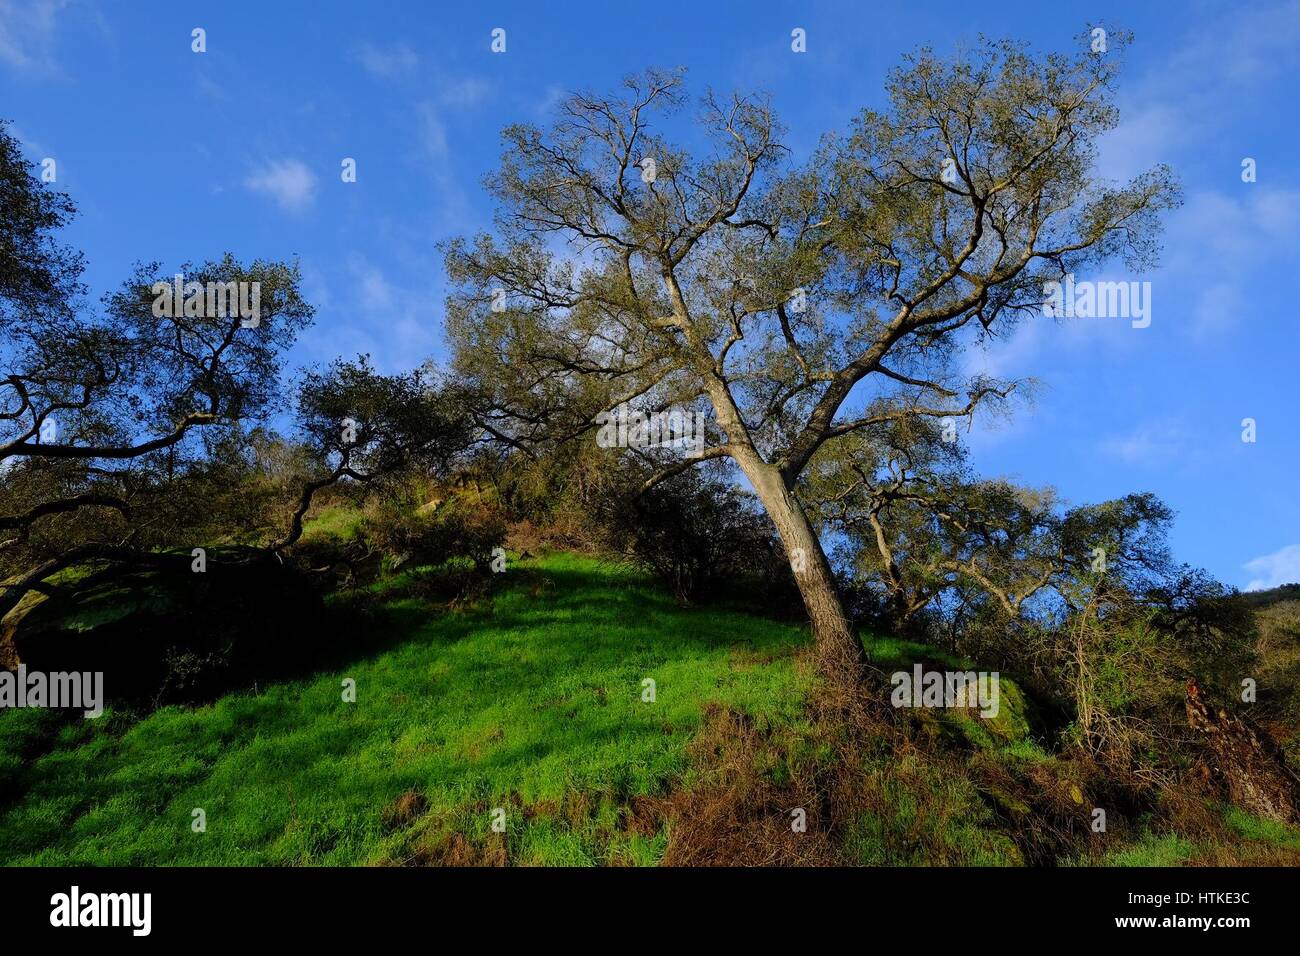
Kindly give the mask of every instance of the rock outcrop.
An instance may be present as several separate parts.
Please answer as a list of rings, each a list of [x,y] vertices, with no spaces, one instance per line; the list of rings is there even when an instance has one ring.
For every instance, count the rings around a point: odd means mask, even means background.
[[[1278,747],[1244,720],[1212,705],[1207,700],[1194,679],[1188,684],[1186,706],[1189,724],[1204,734],[1210,757],[1210,771],[1225,787],[1232,804],[1259,816],[1284,823],[1300,824],[1300,779],[1291,771]]]

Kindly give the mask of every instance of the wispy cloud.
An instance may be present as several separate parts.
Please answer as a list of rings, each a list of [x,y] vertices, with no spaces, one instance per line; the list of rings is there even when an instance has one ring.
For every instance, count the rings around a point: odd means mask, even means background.
[[[1171,460],[1185,460],[1188,454],[1189,440],[1185,430],[1177,425],[1163,424],[1143,424],[1129,433],[1110,437],[1100,442],[1099,451],[1106,456],[1117,459],[1131,465],[1144,465],[1167,462]]]
[[[1158,162],[1169,161],[1176,151],[1203,143],[1235,115],[1237,102],[1270,78],[1300,65],[1300,0],[1284,0],[1278,3],[1250,5],[1248,14],[1240,7],[1226,8],[1210,27],[1203,23],[1188,32],[1180,48],[1136,84],[1128,88],[1121,103],[1121,124],[1103,140],[1099,161],[1102,173],[1115,179],[1126,179]]]
[[[448,152],[448,142],[446,126],[436,105],[428,101],[417,104],[416,111],[419,127],[420,142],[428,156],[438,162],[446,159]]]
[[[444,81],[439,84],[439,100],[443,105],[454,108],[471,108],[479,105],[491,95],[492,85],[485,80],[475,77],[465,77],[457,79]]]
[[[56,72],[53,49],[60,14],[72,0],[0,0],[0,61],[17,71],[34,74]]]
[[[1234,328],[1248,311],[1251,297],[1246,290],[1253,284],[1252,273],[1261,268],[1268,269],[1277,258],[1290,256],[1300,238],[1300,191],[1272,188],[1259,184],[1242,184],[1239,194],[1205,190],[1192,194],[1184,207],[1171,217],[1167,242],[1169,279],[1193,292],[1192,321],[1186,330],[1194,340],[1205,341]],[[1205,268],[1206,260],[1216,263],[1213,272]]]
[[[215,81],[202,72],[197,72],[195,78],[196,86],[199,93],[217,102],[228,102],[231,98],[225,87]]]
[[[1020,322],[998,337],[982,341],[967,350],[963,357],[963,368],[968,376],[982,375],[997,378],[1009,378],[1021,374],[1034,367],[1034,361],[1048,337],[1052,335],[1050,323],[1039,315]]]
[[[381,270],[364,259],[355,258],[349,264],[355,283],[360,307],[367,313],[384,313],[392,308],[397,297],[394,289]]]
[[[412,75],[419,66],[419,57],[415,51],[404,45],[399,45],[389,49],[382,49],[368,42],[364,42],[357,51],[356,58],[367,71],[376,76],[387,79]]]
[[[419,101],[414,106],[419,140],[426,155],[440,165],[449,157],[449,144],[447,116],[458,110],[468,110],[480,105],[490,95],[492,87],[488,82],[474,77],[467,77],[456,80],[439,81],[433,97]]]
[[[42,144],[26,134],[18,125],[10,123],[9,130],[11,134],[19,141],[30,154],[42,157],[48,155],[50,151]]]
[[[365,317],[365,321],[322,321],[306,346],[311,356],[326,359],[338,355],[370,354],[379,370],[388,371],[409,368],[437,350],[441,327],[438,306],[441,300],[438,290],[422,285],[406,285],[393,279],[376,263],[359,254],[350,256],[336,286],[340,294],[336,297],[322,288],[314,271],[309,274],[315,294],[325,294],[319,301],[313,299],[322,316],[334,313]]]
[[[566,91],[558,85],[549,85],[534,105],[534,113],[540,119],[552,118],[552,114],[555,110],[564,100],[566,96]]]
[[[269,162],[244,180],[244,185],[250,190],[267,195],[274,200],[281,209],[290,212],[300,212],[310,208],[314,201],[317,181],[316,177],[307,166],[297,159],[283,159]]]
[[[1292,544],[1284,547],[1273,553],[1252,559],[1243,565],[1244,569],[1254,576],[1246,586],[1247,591],[1263,590],[1290,583],[1300,582],[1300,544]]]
[[[1121,102],[1121,124],[1101,141],[1099,173],[1122,181],[1156,164],[1192,162],[1229,127],[1240,108],[1270,80],[1300,68],[1300,0],[1275,2],[1222,11],[1212,22],[1189,29],[1179,48],[1126,90]],[[1242,143],[1240,156],[1232,157],[1222,168],[1222,189],[1198,188],[1187,195],[1184,207],[1168,217],[1164,243],[1164,267],[1158,280],[1161,288],[1173,288],[1189,321],[1180,322],[1179,333],[1202,346],[1219,340],[1247,314],[1258,274],[1294,257],[1299,236],[1300,192],[1266,184],[1279,181],[1279,170],[1260,167],[1258,183],[1241,183],[1238,161],[1251,154],[1251,144]]]

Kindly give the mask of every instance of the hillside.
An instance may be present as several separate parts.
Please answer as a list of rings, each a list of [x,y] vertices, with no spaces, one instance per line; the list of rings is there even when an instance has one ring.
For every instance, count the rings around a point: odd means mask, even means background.
[[[729,607],[679,608],[638,572],[560,552],[513,565],[491,597],[466,610],[450,611],[419,596],[418,573],[390,577],[372,588],[371,632],[355,634],[355,659],[304,679],[249,688],[202,706],[168,706],[146,715],[109,712],[102,720],[52,726],[48,712],[11,711],[0,714],[0,864],[560,864],[651,864],[690,859],[690,847],[671,844],[700,829],[700,809],[721,813],[735,826],[788,832],[786,800],[828,756],[809,719],[810,670],[802,660],[806,632]],[[936,749],[876,753],[863,765],[872,800],[833,852],[808,834],[811,862],[1020,864],[1027,860],[1017,833],[1033,811],[1017,788],[1033,778],[1083,800],[1070,775],[1032,734],[1032,712],[1011,681],[1004,679],[999,719],[985,722],[957,712],[920,716],[919,735]],[[1225,851],[1208,836],[1149,831],[1138,821],[1101,850],[1103,859],[1126,864],[1186,862]],[[1246,858],[1300,852],[1300,835],[1232,813],[1224,827]],[[936,655],[920,645],[874,640],[875,662],[892,670]],[[194,810],[202,808],[207,832],[193,832]],[[356,703],[344,701],[345,680],[355,680]],[[496,808],[504,809],[504,833],[492,830]],[[644,700],[647,679],[654,680],[654,701]]]
[[[798,721],[804,688],[791,656],[802,638],[797,630],[730,612],[682,611],[623,572],[561,555],[520,571],[486,611],[434,616],[415,598],[396,597],[385,603],[404,640],[391,649],[311,679],[224,697],[207,707],[166,707],[136,723],[120,715],[65,728],[55,748],[22,767],[24,746],[37,739],[41,713],[3,713],[3,771],[16,777],[20,800],[0,817],[0,862],[127,864],[371,863],[406,860],[452,830],[474,838],[489,832],[489,807],[587,804],[592,816],[578,827],[540,812],[524,823],[516,813],[509,833],[512,861],[528,863],[652,862],[663,849],[663,837],[617,833],[618,808],[631,798],[659,791],[687,771],[684,749],[707,701],[716,701],[784,725]],[[654,704],[642,703],[642,680],[650,676],[659,684]],[[207,833],[191,833],[192,809],[206,810]],[[343,679],[356,680],[356,704],[342,702]]]
[[[1244,592],[1243,597],[1246,602],[1254,607],[1262,609],[1284,602],[1300,600],[1300,583],[1291,583],[1264,590]]]

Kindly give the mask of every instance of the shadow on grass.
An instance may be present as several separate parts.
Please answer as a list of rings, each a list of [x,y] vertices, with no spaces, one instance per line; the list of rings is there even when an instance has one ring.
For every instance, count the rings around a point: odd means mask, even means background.
[[[146,716],[119,714],[63,726],[47,753],[30,760],[32,741],[51,728],[31,724],[11,738],[6,714],[0,721],[0,779],[7,779],[8,805],[0,810],[0,863],[205,864],[361,863],[388,858],[405,838],[384,823],[384,809],[409,790],[421,793],[433,819],[478,801],[560,799],[577,788],[619,798],[657,791],[688,770],[683,750],[706,701],[721,701],[785,723],[801,719],[805,688],[791,657],[807,636],[799,629],[713,607],[682,609],[626,569],[560,554],[506,572],[491,600],[447,614],[397,588],[329,607],[332,634],[296,675],[196,706],[168,706]],[[193,832],[191,814],[201,807],[209,824],[206,834]],[[356,703],[344,702],[341,688],[345,679],[355,680]],[[646,700],[646,680],[655,682],[657,697]]]

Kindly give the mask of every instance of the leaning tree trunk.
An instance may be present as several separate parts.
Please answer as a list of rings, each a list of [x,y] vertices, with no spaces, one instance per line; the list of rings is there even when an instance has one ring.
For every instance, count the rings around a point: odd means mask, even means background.
[[[826,679],[844,688],[859,688],[866,671],[867,660],[863,646],[845,614],[837,583],[823,548],[802,507],[789,490],[776,469],[758,461],[739,461],[740,466],[750,480],[756,493],[775,525],[787,554],[814,633],[818,669]]]

